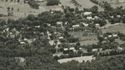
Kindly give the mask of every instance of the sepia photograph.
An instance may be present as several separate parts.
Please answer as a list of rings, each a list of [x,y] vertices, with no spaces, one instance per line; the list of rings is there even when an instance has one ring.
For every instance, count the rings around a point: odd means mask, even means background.
[[[125,0],[0,0],[0,70],[125,70]]]

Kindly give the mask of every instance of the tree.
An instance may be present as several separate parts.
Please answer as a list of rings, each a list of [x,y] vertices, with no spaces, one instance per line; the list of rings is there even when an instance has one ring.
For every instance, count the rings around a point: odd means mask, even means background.
[[[57,5],[61,2],[58,0],[47,0],[47,5],[49,6],[53,5]]]
[[[28,0],[28,3],[32,8],[39,9],[39,4],[34,0]]]
[[[94,13],[98,13],[98,6],[93,6],[90,10]]]
[[[121,33],[118,34],[121,40],[125,41],[125,34]]]
[[[102,8],[103,7],[105,11],[112,11],[113,9],[111,6],[108,2],[103,2]]]

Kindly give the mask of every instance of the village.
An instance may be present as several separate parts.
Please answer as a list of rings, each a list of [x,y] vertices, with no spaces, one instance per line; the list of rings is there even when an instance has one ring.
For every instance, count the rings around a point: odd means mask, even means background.
[[[65,23],[61,22],[57,22],[55,27],[57,32],[51,33],[48,31],[47,30],[48,36],[48,37],[50,45],[55,47],[55,49],[53,49],[54,54],[53,55],[55,58],[56,59],[61,63],[68,61],[77,60],[79,62],[81,62],[81,60],[90,61],[95,59],[97,55],[98,56],[107,56],[120,54],[124,54],[124,50],[116,40],[121,40],[119,35],[121,31],[125,29],[119,30],[118,31],[113,29],[111,30],[108,28],[113,27],[122,26],[124,27],[125,25],[122,23],[117,24],[112,24],[108,26],[107,27],[108,23],[106,23],[106,25],[101,27],[100,24],[93,24],[95,28],[91,28],[90,25],[90,24],[83,22],[73,25],[72,24],[70,28],[69,26],[69,30],[67,29],[65,33],[65,26],[69,25],[68,24],[67,22]],[[85,17],[86,16],[88,16],[92,15],[92,12],[84,12]],[[93,19],[89,19],[87,20],[91,20],[96,19],[91,17]],[[56,36],[55,37],[53,40],[52,36]],[[109,29],[110,30],[104,31],[107,29]],[[61,30],[57,30],[59,29],[59,26]],[[78,57],[79,58],[74,58],[74,57]],[[107,43],[107,47],[105,46]],[[85,18],[87,19],[87,17]]]
[[[2,15],[5,15],[10,14],[8,16],[9,18],[2,17],[0,20],[0,56],[6,57],[10,57],[20,63],[19,66],[25,67],[27,63],[27,67],[29,61],[29,69],[26,70],[30,70],[30,67],[31,69],[34,63],[30,63],[30,61],[34,61],[35,63],[35,58],[37,57],[42,58],[34,65],[39,66],[38,64],[40,60],[46,63],[49,58],[52,59],[60,64],[76,61],[79,63],[85,63],[89,62],[90,63],[100,58],[120,55],[124,55],[125,53],[125,7],[123,6],[111,7],[113,6],[109,4],[111,3],[105,2],[106,1],[101,2],[97,0],[90,0],[90,2],[95,6],[93,6],[89,8],[83,7],[85,8],[80,8],[84,5],[82,5],[76,0],[72,0],[72,1],[75,6],[76,7],[64,6],[64,3],[60,3],[64,1],[59,1],[59,4],[52,6],[57,8],[55,9],[51,9],[51,6],[46,6],[50,8],[48,10],[44,9],[44,11],[41,9],[37,10],[33,9],[27,5],[28,2],[17,0],[13,0],[15,5],[9,4],[9,7],[11,7],[18,4],[15,2],[19,2],[20,4],[16,7],[21,6],[21,8],[20,9],[16,8],[16,11],[11,8],[8,9],[9,13],[6,11],[7,12],[2,12]],[[38,4],[43,6],[43,0],[37,0]],[[30,9],[23,10],[19,10],[26,8],[31,8]],[[15,13],[12,14],[10,10],[13,10]],[[12,17],[16,17],[16,21],[15,19],[12,19],[12,18]],[[26,7],[23,7],[25,3]],[[4,1],[5,0],[0,0],[0,1]],[[1,4],[0,4],[1,7],[3,5]],[[5,7],[4,10],[1,11],[5,11]],[[47,56],[46,58],[43,56]],[[47,5],[51,5],[51,2],[50,4]],[[18,16],[19,19],[17,19]],[[49,61],[52,62],[52,60]]]

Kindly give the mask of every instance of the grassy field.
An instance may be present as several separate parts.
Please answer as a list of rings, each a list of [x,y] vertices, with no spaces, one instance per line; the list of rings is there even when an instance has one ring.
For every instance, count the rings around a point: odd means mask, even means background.
[[[124,44],[125,42],[125,41],[119,40],[121,39],[116,39],[115,42],[118,42],[120,44]]]
[[[75,0],[78,1],[79,4],[82,5],[83,8],[90,8],[94,6],[96,4],[93,3],[89,0]]]
[[[59,1],[63,4],[61,5],[68,6],[69,6],[73,8],[75,7],[71,2],[71,0],[61,0]]]
[[[120,23],[122,24],[110,26],[106,28],[104,28],[102,29],[102,33],[113,32],[120,32],[125,34],[125,24],[124,24]]]
[[[81,46],[82,45],[88,45],[97,44],[98,40],[96,35],[95,34],[87,35],[84,36],[83,34],[85,34],[84,31],[80,31],[78,32],[70,32],[69,34],[76,38],[79,38]]]
[[[102,28],[102,33],[113,32],[119,32],[125,34],[125,24],[122,24],[122,23],[118,25],[112,25],[105,28]],[[121,44],[125,43],[125,41],[121,41],[120,39],[116,39],[116,43],[117,41],[120,45]]]
[[[84,8],[90,8],[96,4],[93,3],[89,0],[75,0]],[[75,7],[74,4],[71,3],[71,0],[60,0],[63,5],[66,6]]]

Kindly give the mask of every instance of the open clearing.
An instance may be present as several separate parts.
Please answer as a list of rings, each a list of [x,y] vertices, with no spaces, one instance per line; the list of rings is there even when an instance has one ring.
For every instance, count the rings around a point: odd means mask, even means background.
[[[90,8],[96,4],[93,3],[89,0],[75,0],[84,8]],[[71,3],[71,0],[60,0],[63,5],[66,6],[75,7],[74,4]]]
[[[86,33],[84,32],[85,31],[81,31],[77,32],[70,32],[69,35],[70,33],[73,37],[78,38],[79,38],[81,46],[82,45],[90,45],[97,44],[98,41],[97,36],[98,35],[92,34],[89,33],[89,32],[86,34],[91,34],[89,35],[84,35],[86,36],[82,35]]]
[[[69,6],[73,8],[75,7],[71,2],[71,0],[61,0],[59,1],[63,4],[61,5],[68,6]]]
[[[122,24],[110,26],[106,28],[102,28],[102,33],[113,32],[119,32],[125,34],[125,24],[124,24],[120,23]]]
[[[115,42],[118,42],[120,44],[124,44],[125,42],[125,41],[119,40],[121,39],[116,39]]]
[[[96,4],[93,3],[89,0],[75,0],[81,5],[82,5],[83,8],[90,8],[96,5]]]

